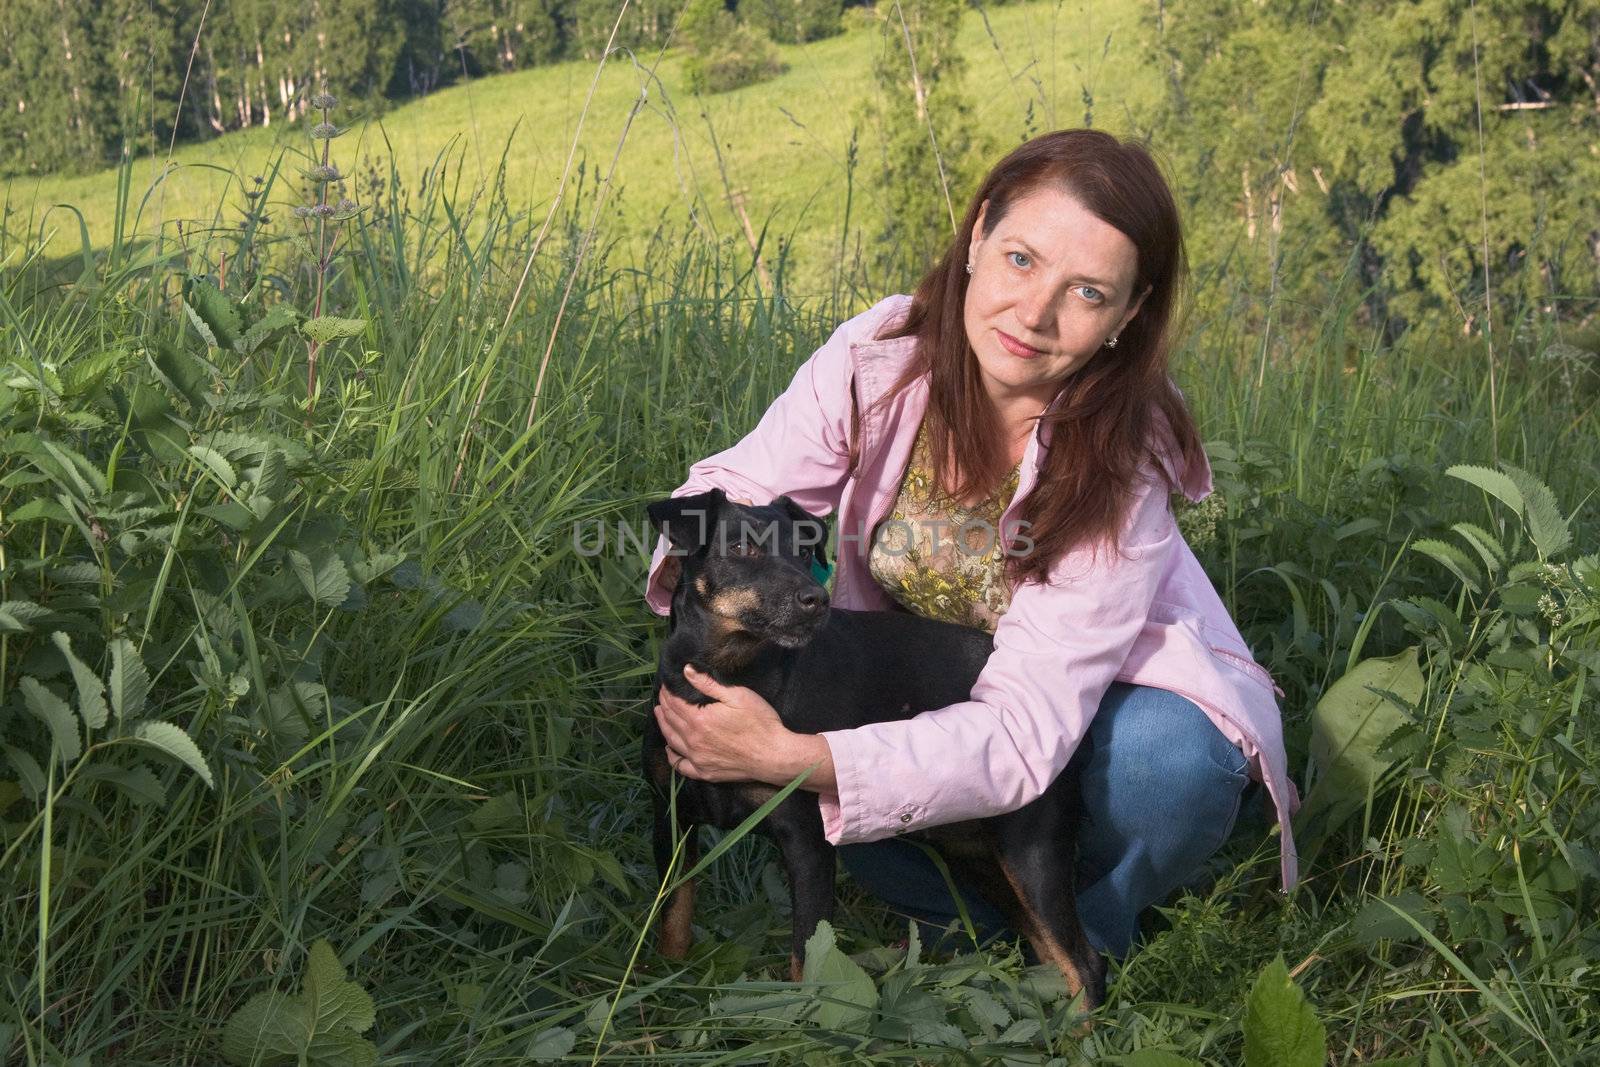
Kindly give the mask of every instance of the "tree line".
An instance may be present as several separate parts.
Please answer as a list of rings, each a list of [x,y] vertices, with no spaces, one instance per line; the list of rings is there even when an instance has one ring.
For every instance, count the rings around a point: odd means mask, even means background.
[[[211,0],[5,0],[0,5],[0,176],[96,168],[115,161],[129,136],[134,151],[297,119],[311,93],[326,88],[370,108],[424,94],[459,80],[573,58],[599,58],[611,34],[620,4],[615,0]],[[740,0],[738,20],[771,41],[804,41],[838,31],[841,0]],[[631,0],[616,34],[617,46],[639,49],[663,44],[683,6],[680,0]]]

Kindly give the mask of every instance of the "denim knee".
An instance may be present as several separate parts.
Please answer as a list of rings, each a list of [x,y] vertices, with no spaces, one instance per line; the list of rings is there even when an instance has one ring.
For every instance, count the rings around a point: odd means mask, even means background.
[[[1166,690],[1120,684],[1112,686],[1090,729],[1094,747],[1083,773],[1084,822],[1080,835],[1080,912],[1091,941],[1112,955],[1126,953],[1136,935],[1138,914],[1193,878],[1233,831],[1247,777],[1247,760],[1195,704]]]
[[[1117,682],[1110,687],[1089,729],[1090,750],[1082,771],[1083,814],[1078,843],[1079,912],[1092,945],[1115,956],[1125,954],[1136,936],[1138,914],[1193,876],[1231,833],[1248,776],[1245,757],[1192,702],[1172,692]],[[920,848],[902,839],[840,847],[840,859],[858,884],[902,914],[942,927],[959,914],[942,875]],[[964,902],[979,934],[1009,933],[1002,915],[974,892],[963,891]]]

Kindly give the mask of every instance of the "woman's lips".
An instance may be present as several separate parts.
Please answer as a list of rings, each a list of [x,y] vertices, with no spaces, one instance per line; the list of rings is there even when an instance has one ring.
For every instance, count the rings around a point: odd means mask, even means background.
[[[1042,350],[1033,348],[1004,332],[997,330],[997,335],[1002,345],[1007,351],[1016,356],[1027,359],[1038,357],[1043,354]]]

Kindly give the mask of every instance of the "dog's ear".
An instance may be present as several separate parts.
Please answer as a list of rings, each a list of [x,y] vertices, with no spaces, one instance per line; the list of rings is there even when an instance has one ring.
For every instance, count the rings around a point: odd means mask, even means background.
[[[796,522],[798,537],[802,544],[807,544],[812,547],[815,559],[825,570],[829,565],[826,551],[827,531],[825,523],[812,515],[786,495],[773,500],[773,505],[782,507]]]
[[[714,531],[719,510],[727,499],[722,490],[715,488],[702,493],[656,501],[647,507],[648,517],[657,530],[666,535],[673,547],[684,553],[694,553],[704,548],[709,542]]]

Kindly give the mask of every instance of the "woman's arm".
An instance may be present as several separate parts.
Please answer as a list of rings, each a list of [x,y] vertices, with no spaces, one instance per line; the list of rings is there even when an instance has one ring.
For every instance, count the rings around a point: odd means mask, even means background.
[[[871,841],[909,830],[1014,811],[1039,796],[1067,764],[1145,624],[1151,604],[1180,539],[1163,488],[1143,486],[1123,532],[1122,553],[1073,551],[1051,568],[1049,586],[1028,583],[1018,587],[995,632],[995,647],[971,692],[973,699],[903,720],[823,733],[834,764],[837,798],[824,793],[820,799],[827,839],[835,844]]]

